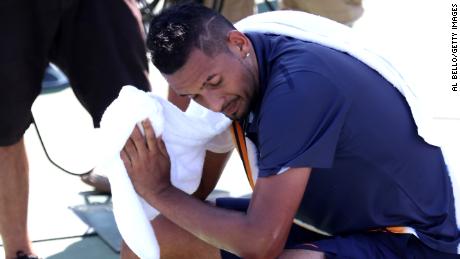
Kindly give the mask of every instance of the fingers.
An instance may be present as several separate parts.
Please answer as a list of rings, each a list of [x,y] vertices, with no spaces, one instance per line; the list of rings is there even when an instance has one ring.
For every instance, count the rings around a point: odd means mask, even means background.
[[[127,154],[131,161],[132,159],[133,161],[132,157],[133,158],[138,154],[137,149],[132,138],[130,136],[127,141],[123,149]]]
[[[126,169],[131,168],[132,166],[131,160],[130,159],[128,155],[124,149],[120,152],[120,156],[124,164]]]
[[[161,137],[156,138],[155,132],[149,119],[147,119],[142,122],[143,128],[144,126],[145,137],[147,141],[147,146],[149,150],[153,151],[157,151],[161,152],[164,156],[168,156],[167,150],[165,145]]]
[[[158,146],[160,151],[165,157],[169,157],[165,144],[161,137],[160,136],[157,140]]]
[[[164,156],[168,156],[164,142],[160,138],[156,138],[154,129],[150,121],[147,119],[141,122],[144,129],[145,136],[143,136],[140,130],[137,126],[134,128],[123,149],[120,155],[122,159],[126,166],[134,166],[139,159],[142,160],[151,155],[158,153],[160,153]]]
[[[127,140],[120,154],[120,156],[125,165],[125,167],[132,167],[134,162],[135,162],[138,157],[144,153],[142,151],[146,150],[145,149],[145,141],[138,127],[136,126],[135,126],[130,136]]]
[[[147,145],[145,137],[142,134],[138,126],[136,125],[130,137],[130,138],[134,145],[136,149],[139,154],[144,154],[147,150]]]
[[[156,149],[157,146],[155,133],[151,123],[149,119],[145,119],[147,120],[142,121],[142,124],[144,129],[145,137],[147,141],[147,148],[152,151]]]

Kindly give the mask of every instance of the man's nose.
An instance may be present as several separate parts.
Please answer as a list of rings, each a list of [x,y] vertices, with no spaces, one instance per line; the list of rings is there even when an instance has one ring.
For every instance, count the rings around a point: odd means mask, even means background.
[[[209,109],[215,112],[221,112],[225,101],[223,97],[219,94],[218,95],[218,91],[211,91],[206,89],[203,93],[203,96],[206,104],[205,106]]]

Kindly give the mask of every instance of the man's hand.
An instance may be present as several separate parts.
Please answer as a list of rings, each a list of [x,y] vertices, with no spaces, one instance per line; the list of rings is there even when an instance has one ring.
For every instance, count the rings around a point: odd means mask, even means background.
[[[144,137],[137,126],[134,129],[130,137],[127,141],[121,153],[121,158],[123,161],[126,169],[136,191],[143,197],[148,194],[155,196],[165,190],[172,186],[170,180],[170,159],[164,143],[160,137],[156,139],[155,133],[150,121],[147,119],[142,122],[145,134]]]

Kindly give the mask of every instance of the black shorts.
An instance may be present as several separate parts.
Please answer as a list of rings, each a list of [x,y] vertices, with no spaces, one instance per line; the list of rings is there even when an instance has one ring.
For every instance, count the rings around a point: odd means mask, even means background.
[[[437,251],[430,248],[423,244],[418,238],[411,234],[396,234],[388,232],[366,232],[333,237],[321,235],[305,229],[293,223],[284,249],[299,249],[324,252],[326,258],[342,258],[365,259],[371,258],[392,259],[403,259],[407,258],[416,259],[449,259],[460,258],[460,255],[448,254]],[[218,198],[216,201],[216,206],[228,209],[242,211],[246,211],[250,201],[249,199],[229,198]],[[238,259],[239,257],[221,249],[221,257],[224,259]]]
[[[41,90],[41,82],[48,62],[52,62],[59,66],[68,77],[74,92],[79,100],[92,116],[95,126],[97,126],[105,109],[117,96],[122,86],[130,84],[149,91],[146,53],[140,15],[133,15],[137,10],[135,4],[131,7],[123,0],[2,0],[0,4],[0,147],[16,143],[22,136],[32,121],[30,107]]]

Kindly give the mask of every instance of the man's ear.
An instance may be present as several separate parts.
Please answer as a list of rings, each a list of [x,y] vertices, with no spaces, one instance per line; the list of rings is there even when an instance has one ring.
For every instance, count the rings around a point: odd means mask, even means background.
[[[229,48],[232,52],[243,58],[249,53],[250,49],[249,39],[241,32],[236,30],[232,30],[228,32],[227,37]]]

